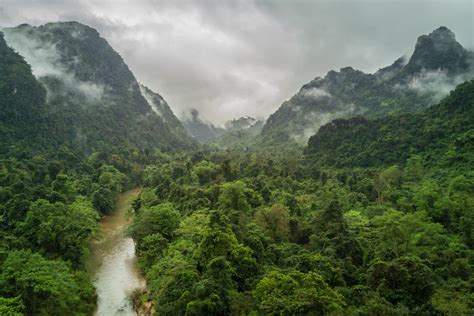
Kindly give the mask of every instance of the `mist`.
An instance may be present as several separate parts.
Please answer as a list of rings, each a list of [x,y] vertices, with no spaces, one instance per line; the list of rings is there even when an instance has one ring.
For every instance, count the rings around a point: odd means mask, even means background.
[[[309,89],[304,89],[302,92],[303,95],[309,97],[316,99],[318,99],[324,97],[331,97],[331,94],[327,91],[325,89],[319,88],[311,88]]]
[[[154,100],[154,96],[148,92],[146,88],[144,86],[140,85],[140,91],[142,95],[145,99],[153,111],[154,112],[160,117],[163,119],[164,119],[163,114],[161,109],[162,107],[162,103],[161,105],[162,100],[160,100],[160,104],[158,105],[156,104]]]
[[[462,46],[474,49],[473,39],[472,0],[458,0],[443,2],[425,1],[368,1],[358,2],[342,0],[330,1],[216,1],[159,1],[139,0],[129,3],[121,1],[69,0],[62,1],[4,0],[0,6],[0,21],[3,26],[14,26],[22,23],[41,24],[46,22],[76,20],[96,28],[122,56],[140,82],[161,94],[177,114],[188,112],[192,108],[197,108],[202,115],[216,124],[221,124],[230,119],[243,116],[266,117],[298,91],[301,86],[318,76],[322,76],[330,70],[349,66],[367,72],[375,72],[379,68],[390,64],[401,55],[411,55],[418,36],[428,33],[442,24],[453,30]]]
[[[289,136],[300,145],[305,145],[308,139],[313,135],[317,133],[320,128],[324,125],[336,119],[352,116],[356,114],[360,114],[365,110],[361,107],[357,107],[352,103],[348,104],[341,104],[337,107],[340,109],[332,112],[321,111],[317,110],[305,114],[305,116],[300,118],[302,126],[308,126],[299,133],[293,133]],[[295,106],[291,109],[298,112],[300,107]]]
[[[89,81],[82,81],[77,78],[75,72],[69,69],[79,66],[81,62],[80,57],[75,56],[71,64],[66,66],[63,62],[56,43],[39,40],[37,38],[30,36],[24,31],[19,30],[3,29],[7,45],[20,54],[31,67],[33,75],[39,80],[48,77],[59,79],[66,89],[75,93],[79,93],[87,101],[91,103],[96,103],[102,100],[104,96],[106,88],[102,85],[97,84]],[[55,93],[60,93],[49,89],[46,84],[47,95],[48,99],[52,98]],[[80,36],[78,33],[73,36]]]
[[[433,103],[436,103],[446,96],[458,85],[467,80],[474,78],[474,72],[470,75],[463,75],[452,77],[448,76],[447,71],[440,69],[433,71],[422,71],[419,75],[412,77],[406,86],[397,86],[396,89],[408,89],[416,92],[420,94],[426,94],[430,95]]]

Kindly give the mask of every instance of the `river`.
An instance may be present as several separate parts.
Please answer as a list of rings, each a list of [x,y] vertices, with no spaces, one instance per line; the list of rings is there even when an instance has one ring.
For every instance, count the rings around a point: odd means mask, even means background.
[[[129,207],[129,200],[139,194],[140,189],[134,189],[120,194],[117,202],[117,206],[115,210],[111,215],[103,217],[100,222],[100,239],[93,242],[91,246],[91,254],[89,262],[89,270],[92,275],[98,296],[96,315],[100,316],[121,315],[137,315],[133,310],[129,295],[134,289],[140,288],[145,286],[145,281],[140,275],[136,265],[135,248],[134,242],[131,238],[124,235],[125,229],[129,223],[126,214]]]

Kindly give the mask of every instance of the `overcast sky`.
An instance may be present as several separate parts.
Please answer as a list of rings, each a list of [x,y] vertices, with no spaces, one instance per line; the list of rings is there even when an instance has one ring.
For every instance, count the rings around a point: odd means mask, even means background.
[[[451,29],[461,44],[470,49],[474,48],[474,0],[406,1],[379,0],[361,1],[300,1],[296,0],[274,1],[227,1],[133,0],[0,0],[0,26],[12,26],[24,23],[38,25],[46,22],[75,20],[96,28],[123,57],[139,81],[162,95],[178,115],[191,108],[197,108],[205,118],[219,124],[229,119],[245,115],[265,117],[275,111],[283,101],[295,94],[303,84],[318,76],[324,76],[329,70],[349,66],[371,73],[391,63],[398,57],[412,52],[418,35],[429,33],[443,24]]]

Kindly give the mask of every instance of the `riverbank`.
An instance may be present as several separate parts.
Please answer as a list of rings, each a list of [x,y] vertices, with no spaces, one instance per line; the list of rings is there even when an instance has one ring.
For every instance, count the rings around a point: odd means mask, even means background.
[[[118,198],[116,207],[113,213],[102,218],[100,222],[100,239],[92,243],[89,267],[98,296],[96,315],[136,315],[130,297],[133,291],[145,287],[145,280],[141,276],[136,264],[135,247],[133,240],[129,237],[125,237],[125,231],[130,221],[127,215],[127,211],[130,207],[129,201],[140,193],[141,189],[138,188],[121,193]]]

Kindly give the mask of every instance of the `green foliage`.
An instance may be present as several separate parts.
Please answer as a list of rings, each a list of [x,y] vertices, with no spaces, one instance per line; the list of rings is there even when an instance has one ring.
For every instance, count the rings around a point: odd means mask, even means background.
[[[141,90],[138,82],[121,57],[96,30],[76,22],[60,22],[42,25],[37,27],[26,25],[3,29],[9,44],[24,54],[33,54],[30,50],[41,49],[49,52],[48,60],[40,60],[55,69],[54,73],[38,78],[40,84],[32,76],[20,84],[23,74],[29,70],[27,65],[19,58],[24,64],[13,69],[18,77],[6,91],[9,97],[2,108],[9,108],[8,104],[26,103],[27,109],[16,108],[22,116],[4,118],[10,122],[16,122],[8,132],[17,133],[18,139],[23,126],[28,132],[25,137],[32,140],[41,139],[33,134],[35,127],[40,127],[36,132],[48,141],[41,141],[42,149],[47,146],[50,148],[59,144],[68,146],[83,157],[106,148],[120,149],[126,147],[144,151],[157,148],[167,150],[192,148],[195,143],[171,111],[162,98],[145,88]],[[160,116],[153,111],[149,102],[158,104],[166,115]],[[17,100],[12,91],[17,91],[18,97],[27,95],[27,99]],[[10,59],[2,60],[9,65],[18,65]],[[48,92],[48,98],[44,105],[45,87]],[[26,111],[34,105],[39,105],[31,111]],[[35,43],[30,46],[24,44]],[[12,103],[11,97],[15,98]],[[2,116],[0,122],[4,121]]]
[[[362,125],[365,119],[355,119],[341,122],[336,119],[346,119],[361,115],[366,118],[377,118],[421,111],[438,102],[443,94],[440,87],[455,87],[462,80],[471,80],[473,76],[472,66],[473,54],[456,41],[454,34],[445,27],[441,27],[429,34],[419,37],[412,56],[408,59],[404,56],[398,59],[390,66],[380,69],[372,75],[349,67],[342,68],[338,71],[331,70],[323,77],[318,77],[303,86],[293,97],[282,103],[278,110],[269,116],[262,130],[261,136],[255,147],[267,146],[282,149],[294,144],[303,146],[309,137],[325,125],[321,130],[330,128],[325,124],[336,124],[337,130],[346,125]],[[425,136],[432,137],[442,130],[424,130],[425,137],[417,139],[420,135],[420,117],[415,115],[402,115],[399,120],[381,119],[378,128],[382,129],[382,125],[388,127],[381,134],[366,132],[363,126],[352,129],[357,132],[340,136],[348,150],[341,149],[336,156],[322,156],[326,160],[336,159],[338,163],[369,166],[360,154],[367,156],[373,161],[387,162],[388,157],[392,163],[395,159],[406,159],[399,153],[410,154],[410,147],[426,144]],[[384,146],[363,147],[358,140],[360,132],[365,138],[382,140],[389,148],[394,141],[397,147],[393,152],[386,151]],[[391,137],[390,131],[399,124],[407,132]],[[339,143],[333,135],[329,147]],[[322,133],[320,143],[323,143],[326,135]],[[465,140],[473,136],[465,135]],[[319,151],[316,147],[313,154]]]
[[[472,251],[473,175],[469,168],[469,159],[446,160],[430,151],[437,144],[433,141],[429,147],[420,147],[418,152],[389,153],[388,147],[379,149],[384,163],[369,160],[362,166],[356,163],[343,168],[307,155],[305,159],[290,151],[277,154],[261,152],[215,151],[199,152],[147,168],[144,176],[147,184],[136,206],[135,223],[143,224],[145,235],[135,236],[139,258],[146,275],[157,313],[166,315],[207,314],[284,314],[405,315],[442,313],[461,314],[472,309]],[[180,210],[179,223],[171,239],[161,236],[158,229],[148,231],[141,216],[154,207],[168,204]],[[457,120],[471,108],[454,113],[463,103],[457,101],[451,113],[438,120],[445,130],[445,136],[470,128]],[[465,89],[463,84],[451,97],[421,115],[433,117],[454,98],[465,99],[457,95]],[[378,121],[382,131],[391,130],[394,142],[403,142],[405,135],[398,138],[400,127],[384,123],[393,118]],[[351,150],[334,147],[337,151],[328,153],[334,161],[345,158],[350,163]],[[469,153],[469,149],[457,147],[457,152]]]
[[[32,74],[30,66],[24,61],[22,57],[6,45],[3,33],[0,32],[0,107],[2,110],[0,114],[0,131],[2,135],[0,142],[0,154],[23,152],[32,149],[36,151],[50,142],[50,135],[45,134],[48,125],[51,121],[44,115],[46,94],[45,90]]]
[[[291,315],[300,314],[312,314],[316,315],[331,314],[336,314],[341,312],[344,305],[344,300],[342,296],[328,286],[320,275],[314,272],[310,272],[306,274],[296,271],[289,271],[285,273],[277,271],[272,271],[265,275],[258,283],[254,293],[259,309],[266,314],[276,315],[287,314]]]
[[[426,303],[433,291],[434,275],[430,268],[423,263],[419,258],[413,257],[401,257],[390,262],[379,261],[374,263],[369,270],[369,277],[368,282],[382,296],[395,305],[400,302],[412,307]]]
[[[98,215],[87,200],[78,200],[71,205],[67,206],[59,202],[52,204],[45,200],[38,200],[32,204],[24,222],[18,228],[22,235],[30,241],[35,249],[40,249],[49,254],[60,254],[66,260],[70,260],[75,264],[81,263],[82,256],[88,247],[88,243],[93,235],[97,230],[97,225]]]
[[[282,241],[287,241],[289,234],[289,215],[288,210],[284,207],[280,205],[274,205],[268,209],[262,209],[257,212],[256,217],[256,221],[262,228],[273,240],[277,242]]]
[[[243,181],[238,181],[231,183],[227,183],[222,186],[221,193],[219,196],[219,202],[223,210],[230,210],[244,212],[249,211],[250,207],[249,203],[248,203],[246,194],[248,189]]]
[[[62,315],[67,314],[73,311],[78,314],[91,312],[95,304],[91,304],[95,298],[94,290],[90,284],[84,283],[82,279],[76,276],[64,262],[48,260],[44,258],[40,255],[29,251],[16,251],[10,253],[2,265],[2,272],[0,275],[0,294],[16,293],[21,296],[22,302],[15,303],[16,309],[20,309],[24,304],[26,313],[30,315]],[[10,304],[16,302],[10,300]]]
[[[412,178],[422,173],[421,156],[432,164],[436,164],[440,166],[449,166],[453,164],[463,166],[473,163],[472,135],[474,118],[474,81],[468,81],[461,85],[439,104],[420,113],[391,116],[375,120],[368,120],[361,118],[355,118],[347,120],[336,120],[322,127],[318,133],[310,138],[308,145],[305,151],[311,160],[320,164],[342,167],[351,167],[386,166],[391,164],[405,162],[411,155],[415,160],[409,160],[410,168],[416,170],[409,170],[407,176]],[[413,154],[421,154],[417,159]]]
[[[175,235],[175,231],[179,225],[180,215],[170,202],[145,209],[142,209],[137,215],[135,220],[129,228],[131,235],[139,244],[146,236],[158,233],[168,240],[172,240]]]
[[[17,316],[24,315],[24,308],[25,308],[22,302],[21,297],[17,297],[9,298],[0,297],[0,314],[3,315]]]
[[[72,68],[78,79],[107,86],[112,97],[93,103],[53,75],[37,81],[25,61],[0,39],[0,130],[3,136],[0,146],[0,314],[55,315],[92,314],[97,296],[84,269],[84,259],[90,240],[96,236],[99,216],[112,212],[118,193],[133,186],[145,186],[134,202],[129,234],[135,240],[139,266],[147,280],[148,292],[144,295],[153,301],[157,315],[302,315],[388,315],[469,314],[473,309],[474,214],[473,129],[474,81],[463,83],[437,106],[416,114],[394,114],[413,110],[415,102],[423,109],[430,99],[408,92],[402,95],[390,88],[405,76],[418,72],[411,66],[406,68],[399,62],[370,76],[347,67],[310,83],[269,119],[263,133],[266,143],[297,140],[292,131],[307,133],[307,122],[299,120],[316,104],[303,90],[321,88],[324,80],[333,98],[323,98],[317,102],[318,111],[335,114],[348,102],[368,108],[368,116],[392,115],[374,120],[359,118],[329,122],[310,140],[304,156],[296,147],[248,151],[249,147],[262,145],[255,137],[256,131],[240,129],[244,121],[234,121],[233,131],[215,141],[232,149],[224,151],[202,146],[198,152],[180,151],[194,145],[161,97],[138,84],[122,60],[94,30],[73,22],[37,27],[24,26],[8,31],[44,43],[54,40],[64,59],[58,62]],[[160,103],[163,117],[151,115],[148,101]],[[71,36],[73,30],[84,34],[83,42]],[[73,56],[82,58],[75,66],[67,61]],[[456,73],[458,65],[448,58],[450,69]],[[421,60],[429,65],[437,64],[426,55]],[[44,86],[53,92],[46,102]],[[390,79],[389,72],[399,74]]]

